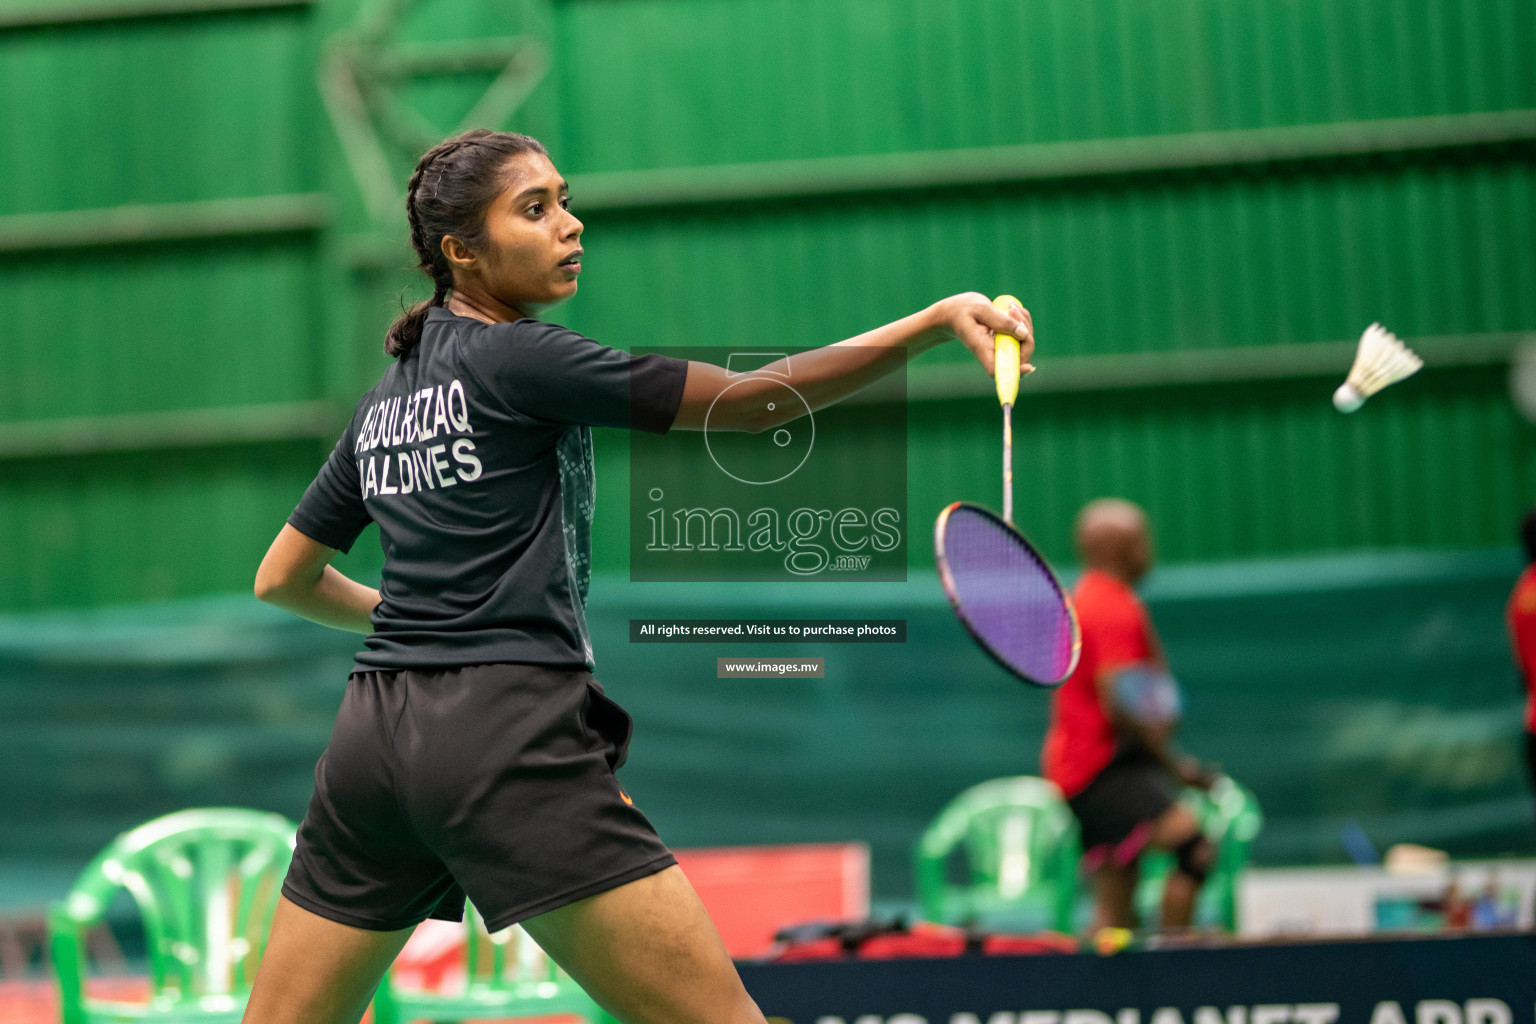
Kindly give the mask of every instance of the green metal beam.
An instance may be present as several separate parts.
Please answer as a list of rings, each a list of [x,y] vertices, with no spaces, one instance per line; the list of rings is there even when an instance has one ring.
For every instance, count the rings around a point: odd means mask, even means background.
[[[405,180],[394,168],[402,159],[407,167],[416,162],[420,153],[449,135],[475,127],[503,128],[540,82],[551,64],[549,0],[496,0],[518,34],[451,40],[410,40],[402,27],[420,0],[361,0],[351,21],[330,34],[324,42],[318,77],[321,96],[373,228],[387,230],[398,221]],[[405,98],[409,87],[424,78],[455,77],[488,70],[496,76],[455,127],[434,123]]]
[[[1250,166],[1536,142],[1536,109],[1227,131],[756,163],[574,174],[570,178],[574,207],[581,215],[635,212],[717,204],[759,204],[821,196],[851,196],[953,187],[962,188]],[[342,245],[350,264],[361,267],[398,266],[407,256],[402,216],[399,237],[376,231],[351,234]]]
[[[312,231],[324,227],[330,221],[330,200],[323,192],[159,204],[151,204],[0,216],[0,253],[20,253],[206,238]]]
[[[1335,377],[1342,381],[1354,359],[1358,342],[1344,341],[1155,352],[1143,352],[1040,359],[1038,371],[1021,381],[1021,402],[1027,394],[1077,393],[1153,389],[1162,387],[1240,384],[1263,381]],[[1536,333],[1514,332],[1407,338],[1403,340],[1425,360],[1425,372],[1446,368],[1507,364],[1523,344],[1536,343]],[[972,363],[947,363],[914,367],[908,372],[907,397],[911,400],[939,400],[976,397],[994,394],[994,383]]]
[[[432,41],[401,42],[387,49],[381,48],[372,59],[369,70],[381,78],[402,79],[426,75],[447,75],[504,70],[510,61],[523,56],[531,41],[523,37],[499,37],[450,42]]]
[[[335,407],[327,401],[271,404],[0,423],[0,461],[7,461],[126,452],[272,443],[299,440],[333,440],[342,427]]]
[[[336,405],[325,400],[233,407],[0,423],[0,462],[67,456],[269,443],[300,440],[332,440],[342,426]],[[1020,395],[1152,389],[1171,386],[1226,385],[1269,380],[1343,376],[1353,359],[1355,342],[1327,342],[1157,353],[1147,352],[1042,359],[1041,369],[1023,382]],[[1491,365],[1507,362],[1522,344],[1536,344],[1536,333],[1513,332],[1408,339],[1426,361],[1426,372],[1444,368]],[[943,400],[991,396],[994,384],[972,364],[958,363],[913,368],[906,387],[909,400]]]
[[[571,177],[572,200],[580,213],[615,212],[724,203],[756,203],[816,197],[994,185],[1247,166],[1536,142],[1536,109],[1151,136],[709,166],[579,174]]]
[[[0,8],[0,30],[60,26],[94,22],[143,20],[159,17],[292,8],[309,8],[318,0],[96,0],[49,0]]]

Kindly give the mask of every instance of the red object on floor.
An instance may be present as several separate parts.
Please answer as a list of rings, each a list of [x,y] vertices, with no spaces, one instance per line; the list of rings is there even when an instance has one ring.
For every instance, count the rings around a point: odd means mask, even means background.
[[[891,959],[917,957],[951,957],[963,955],[967,948],[967,937],[963,930],[949,926],[917,921],[907,931],[874,936],[859,945],[856,954],[859,959]]]
[[[858,920],[869,916],[869,850],[863,843],[828,844],[674,850],[683,871],[699,895],[734,959],[755,958],[767,953],[779,928],[811,920]]]
[[[855,959],[945,958],[972,955],[1024,955],[1048,953],[1074,953],[1080,951],[1077,941],[1069,936],[1050,932],[1031,935],[995,935],[972,933],[956,927],[919,921],[910,925],[857,922],[827,926],[838,933],[789,942],[771,957],[774,963],[833,961]],[[817,926],[808,926],[805,930],[814,936]]]
[[[1075,953],[1080,951],[1080,943],[1071,936],[1054,932],[1047,932],[1034,935],[989,935],[982,939],[981,952],[987,955],[1011,955],[1053,953]]]
[[[840,938],[827,938],[795,943],[773,956],[772,962],[777,963],[808,962],[836,960],[844,959],[848,954]]]

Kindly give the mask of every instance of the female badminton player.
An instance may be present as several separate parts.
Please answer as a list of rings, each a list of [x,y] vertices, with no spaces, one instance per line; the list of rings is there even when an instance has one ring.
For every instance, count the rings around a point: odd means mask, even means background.
[[[630,719],[596,684],[584,615],[593,488],[590,426],[652,430],[767,429],[788,418],[717,366],[611,349],[540,318],[578,290],[584,226],[568,208],[567,187],[542,145],[527,136],[474,130],[433,147],[420,160],[406,192],[412,244],[435,292],[392,324],[384,348],[397,359],[361,401],[343,436],[266,554],[255,579],[257,596],[314,621],[367,635],[338,713],[244,1020],[249,1024],[354,1024],[413,927],[430,915],[458,920],[467,893],[493,931],[521,921],[528,933],[604,1007],[627,1024],[764,1024],[696,895],[652,827],[614,780],[629,743]],[[970,292],[953,296],[891,324],[794,357],[795,386],[812,410],[847,396],[922,351],[957,337],[991,372],[994,330],[1014,334],[1032,352],[1031,327]],[[385,561],[379,590],[350,580],[328,564],[372,521],[379,524]],[[827,252],[827,271],[836,273],[841,255]],[[649,311],[635,309],[638,334]]]

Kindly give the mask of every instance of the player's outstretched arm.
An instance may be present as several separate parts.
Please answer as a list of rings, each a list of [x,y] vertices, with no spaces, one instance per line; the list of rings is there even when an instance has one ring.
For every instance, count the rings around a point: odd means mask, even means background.
[[[323,625],[363,634],[372,633],[371,614],[381,597],[377,590],[351,580],[329,564],[338,552],[310,538],[290,525],[285,524],[271,546],[258,569],[255,581],[255,594],[261,600]]]
[[[973,292],[951,296],[909,316],[848,339],[799,354],[761,368],[765,374],[776,374],[787,379],[813,412],[857,392],[926,350],[958,338],[991,375],[994,348],[993,331],[1014,334],[1021,342],[1021,362],[1027,365],[1035,345],[1028,311],[1019,320],[997,309],[985,296]],[[703,430],[707,418],[711,428],[755,432],[789,422],[801,409],[784,406],[769,411],[761,397],[778,387],[770,375],[758,386],[713,364],[690,360],[682,401],[672,429]]]

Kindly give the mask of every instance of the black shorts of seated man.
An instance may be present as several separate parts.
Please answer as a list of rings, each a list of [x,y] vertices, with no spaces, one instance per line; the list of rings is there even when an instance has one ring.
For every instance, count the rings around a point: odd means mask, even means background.
[[[1086,873],[1092,877],[1095,894],[1094,927],[1136,928],[1134,901],[1143,850],[1150,847],[1172,852],[1176,865],[1164,888],[1160,925],[1167,930],[1190,926],[1196,897],[1216,854],[1193,815],[1176,801],[1179,785],[1210,786],[1214,772],[1174,749],[1172,738],[1180,717],[1181,700],[1148,613],[1133,588],[1152,567],[1153,551],[1147,519],[1141,507],[1123,499],[1105,498],[1088,503],[1079,513],[1074,534],[1084,571],[1073,592],[1082,634],[1081,658],[1071,677],[1053,693],[1050,725],[1042,756],[1045,775],[1061,789],[1080,825]]]
[[[517,923],[603,1007],[625,1024],[763,1024],[703,906],[651,825],[615,779],[627,751],[631,721],[596,681],[584,610],[591,558],[592,429],[669,430],[770,430],[805,411],[765,400],[774,374],[744,384],[720,366],[613,348],[547,321],[546,312],[576,293],[587,242],[562,177],[543,146],[527,136],[476,129],[435,146],[422,157],[406,189],[411,242],[434,293],[390,326],[384,348],[396,360],[360,402],[348,427],[265,555],[254,584],[258,597],[319,623],[365,635],[325,754],[244,1019],[247,1024],[355,1024],[413,927],[428,916],[458,918],[467,895],[493,930]],[[1000,311],[977,292],[941,299],[900,320],[792,357],[795,386],[811,412],[840,400],[930,348],[957,338],[991,373],[994,331],[1017,335],[1027,361],[1034,343],[1027,310]],[[385,560],[378,589],[347,578],[329,563],[371,523],[378,524]],[[734,314],[721,305],[721,330]]]

